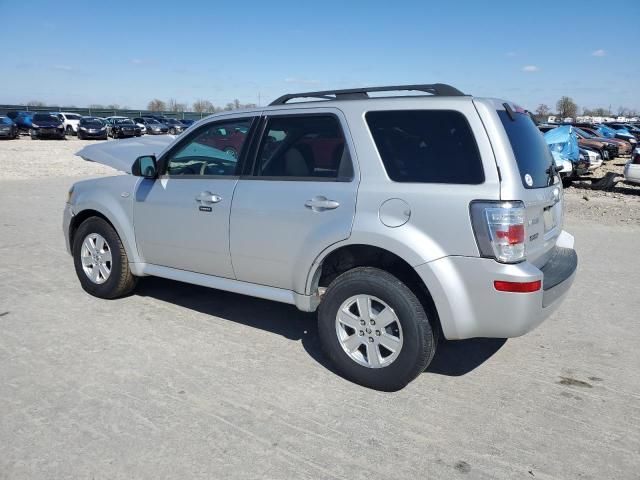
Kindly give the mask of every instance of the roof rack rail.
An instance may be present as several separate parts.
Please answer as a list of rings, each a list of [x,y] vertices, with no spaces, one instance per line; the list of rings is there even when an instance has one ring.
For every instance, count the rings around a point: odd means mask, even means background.
[[[346,100],[365,99],[370,98],[368,94],[370,92],[403,91],[418,91],[432,94],[438,96],[463,96],[466,94],[447,84],[438,83],[434,84],[423,84],[394,86],[366,87],[350,89],[307,92],[292,94],[286,94],[271,102],[269,106],[280,105],[284,105],[290,100],[298,98],[315,98],[325,100]]]

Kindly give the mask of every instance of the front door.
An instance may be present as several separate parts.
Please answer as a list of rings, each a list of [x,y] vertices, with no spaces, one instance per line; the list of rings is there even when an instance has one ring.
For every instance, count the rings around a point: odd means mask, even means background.
[[[159,161],[159,178],[155,180],[143,179],[137,188],[134,206],[134,221],[137,246],[146,263],[227,278],[234,278],[229,249],[229,218],[234,190],[237,184],[244,143],[252,122],[251,118],[213,121],[200,127],[170,149]],[[221,127],[226,132],[234,132],[237,155],[219,148]]]

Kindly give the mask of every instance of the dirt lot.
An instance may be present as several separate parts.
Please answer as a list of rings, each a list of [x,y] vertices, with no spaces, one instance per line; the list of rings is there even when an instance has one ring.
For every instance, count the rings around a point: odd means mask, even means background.
[[[178,478],[415,479],[419,478],[512,479],[640,479],[640,313],[638,240],[640,235],[640,194],[621,185],[607,193],[572,187],[566,191],[566,229],[575,235],[580,264],[575,286],[559,310],[533,333],[509,341],[484,339],[443,343],[429,369],[405,389],[393,394],[370,391],[345,381],[331,371],[320,351],[314,318],[285,305],[158,279],[144,279],[134,296],[109,302],[88,296],[79,287],[60,229],[62,205],[69,185],[80,178],[114,172],[71,155],[83,143],[74,139],[63,142],[20,140],[0,143],[0,479],[75,478]]]

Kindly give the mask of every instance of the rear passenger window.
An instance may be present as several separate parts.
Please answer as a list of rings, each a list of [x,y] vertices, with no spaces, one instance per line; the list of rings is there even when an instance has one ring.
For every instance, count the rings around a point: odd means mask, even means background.
[[[366,120],[387,173],[391,180],[398,182],[464,184],[479,184],[484,182],[484,175],[482,163],[476,142],[466,118],[461,112],[442,110],[404,110],[400,111],[374,111],[366,113]]]
[[[330,115],[306,115],[300,116],[273,117],[269,119],[260,146],[257,158],[256,176],[273,177],[311,179],[350,180],[353,175],[349,153],[338,119]]]

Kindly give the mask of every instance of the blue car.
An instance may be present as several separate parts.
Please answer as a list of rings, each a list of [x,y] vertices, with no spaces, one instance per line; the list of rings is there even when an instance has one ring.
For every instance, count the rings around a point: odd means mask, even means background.
[[[34,112],[20,111],[11,111],[7,113],[7,117],[8,117],[17,125],[20,132],[28,133],[31,129]]]
[[[19,137],[19,131],[17,126],[9,117],[5,116],[0,116],[0,138],[5,138],[14,139]]]

